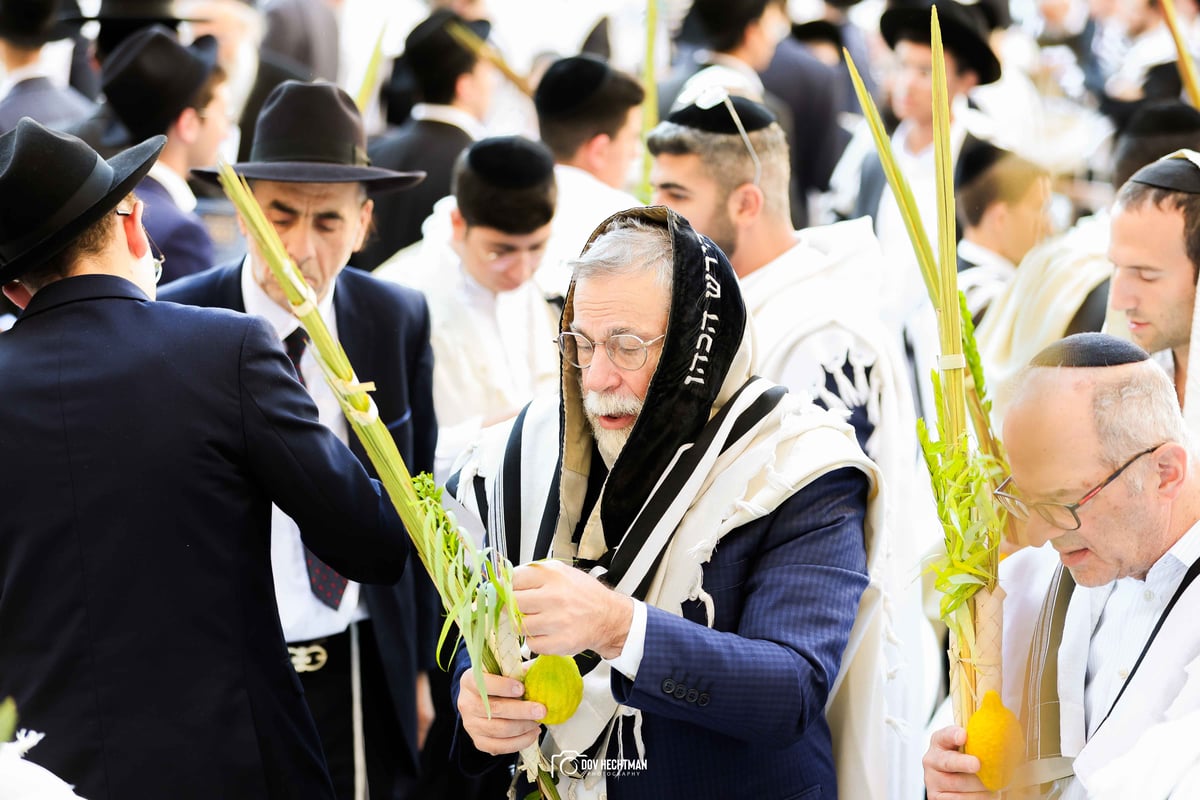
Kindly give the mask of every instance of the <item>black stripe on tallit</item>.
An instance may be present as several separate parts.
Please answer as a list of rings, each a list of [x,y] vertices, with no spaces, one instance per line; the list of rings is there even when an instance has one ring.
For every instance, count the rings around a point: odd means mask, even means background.
[[[503,538],[506,552],[499,554],[514,564],[519,563],[521,547],[521,450],[524,422],[530,405],[526,405],[517,416],[509,436],[502,461],[501,472],[503,483],[502,510]]]

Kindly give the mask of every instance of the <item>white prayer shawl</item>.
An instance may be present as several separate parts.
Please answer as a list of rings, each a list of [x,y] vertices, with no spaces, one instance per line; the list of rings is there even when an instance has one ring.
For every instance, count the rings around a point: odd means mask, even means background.
[[[800,397],[788,395],[754,427],[721,453],[727,435],[719,435],[652,533],[639,559],[615,589],[632,595],[658,551],[665,554],[645,600],[652,605],[680,616],[685,600],[702,600],[712,621],[712,598],[703,590],[703,568],[720,539],[730,531],[772,513],[788,497],[822,475],[844,466],[862,469],[871,479],[871,494],[864,526],[869,579],[826,710],[831,730],[840,792],[846,797],[887,797],[881,766],[886,760],[879,678],[884,669],[882,649],[885,636],[883,610],[885,588],[881,579],[883,506],[877,469],[858,447],[851,427]],[[548,399],[531,404],[524,423],[521,452],[522,553],[508,555],[516,564],[533,560],[537,532],[554,475],[557,444],[561,440],[558,404]],[[618,705],[611,694],[610,667],[603,662],[585,676],[583,703],[569,722],[551,727],[542,747],[549,754],[571,751],[581,752],[612,731],[619,718],[632,717],[635,732],[640,725],[640,711]],[[481,475],[491,504],[501,502],[496,488],[510,424],[487,430],[482,441],[460,458],[459,500],[476,512],[471,483]],[[714,412],[724,405],[749,376],[750,336],[745,337]],[[759,378],[739,394],[724,427],[729,429],[739,413],[774,385]],[[574,556],[570,525],[561,520],[551,555],[561,558]],[[560,775],[559,786],[570,798],[578,781]],[[585,546],[598,520],[597,512],[586,527],[581,546]],[[600,772],[582,779],[593,788],[604,776]],[[492,519],[502,519],[494,505],[488,510]]]
[[[1037,246],[1025,256],[1006,290],[993,301],[977,332],[977,342],[993,405],[993,423],[999,429],[1012,398],[1013,381],[1038,352],[1064,336],[1067,327],[1090,292],[1111,276],[1112,268],[1107,256],[1110,233],[1110,218],[1106,211],[1082,219],[1070,230]]]
[[[989,307],[1003,292],[1015,276],[1016,266],[999,254],[967,240],[959,242],[958,251],[959,257],[974,265],[958,273],[958,286],[966,298],[968,310],[972,318],[976,318]]]
[[[1158,726],[1200,712],[1200,635],[1194,623],[1200,611],[1200,580],[1189,587],[1163,625],[1143,661],[1108,718],[1090,739],[1086,739],[1084,695],[1090,640],[1111,587],[1074,587],[1058,651],[1061,746],[1063,755],[1074,758],[1075,779],[1064,798],[1093,797],[1093,784],[1103,786],[1119,778],[1139,756],[1131,755],[1140,739]],[[1020,550],[1001,564],[1001,583],[1007,594],[1004,610],[1004,702],[1009,708],[1020,709],[1024,667],[1041,603],[1060,560],[1052,547]],[[1101,776],[1104,767],[1129,753],[1129,761]],[[1140,792],[1132,795],[1111,794],[1107,797],[1134,797],[1150,800]],[[1198,740],[1193,729],[1189,738],[1193,749]]]
[[[780,257],[741,280],[743,298],[750,313],[761,357],[759,375],[787,384],[791,391],[812,394],[830,409],[847,411],[846,399],[865,406],[874,430],[866,446],[867,453],[879,466],[887,490],[883,566],[889,601],[885,615],[889,644],[885,679],[892,798],[908,797],[922,786],[920,758],[926,747],[920,736],[938,699],[942,668],[941,648],[936,626],[924,613],[921,576],[923,561],[941,547],[942,537],[925,467],[920,458],[909,381],[895,335],[879,321],[877,300],[869,294],[884,259],[868,217],[797,232],[796,245]],[[824,371],[838,379],[838,394],[830,393],[824,385]],[[848,359],[855,376],[852,383],[841,370]],[[821,366],[814,383],[810,366]]]
[[[20,729],[14,742],[0,743],[0,796],[7,800],[81,800],[70,785],[33,761],[25,760],[24,755],[44,738],[44,734]]]

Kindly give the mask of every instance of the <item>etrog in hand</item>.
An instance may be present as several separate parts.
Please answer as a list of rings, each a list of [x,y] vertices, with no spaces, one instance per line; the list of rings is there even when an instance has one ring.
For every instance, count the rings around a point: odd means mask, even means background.
[[[1011,780],[1015,769],[1022,761],[1024,754],[1024,744],[1021,726],[1015,714],[1004,706],[995,691],[987,691],[984,696],[981,706],[970,718],[966,727],[967,735],[964,751],[979,758],[981,766],[978,776],[987,789],[994,792],[1003,789]]]
[[[539,721],[544,724],[555,725],[566,721],[574,714],[582,699],[583,681],[576,662],[570,657],[558,655],[539,655],[530,666],[525,677],[525,700],[542,703],[547,709],[547,715]]]

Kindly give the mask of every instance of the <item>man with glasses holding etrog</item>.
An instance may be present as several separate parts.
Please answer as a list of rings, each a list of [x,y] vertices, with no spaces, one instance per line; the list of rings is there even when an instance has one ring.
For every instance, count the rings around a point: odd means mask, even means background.
[[[1200,474],[1194,469],[1194,448],[1169,378],[1140,348],[1103,334],[1078,334],[1042,350],[1021,378],[1003,427],[1012,474],[996,491],[997,500],[1023,524],[1032,545],[1001,564],[1001,584],[1007,593],[1004,624],[1004,703],[1022,716],[1027,757],[1013,781],[1014,797],[1094,798],[1129,768],[1120,757],[1138,758],[1137,743],[1149,729],[1200,709],[1195,663],[1200,654],[1200,638],[1194,621],[1200,610],[1200,585],[1193,580],[1200,569]],[[975,757],[956,752],[967,736],[961,727],[937,730],[923,762],[930,798],[986,796]]]
[[[447,486],[487,524],[489,543],[514,562],[513,593],[533,652],[575,656],[584,675],[583,704],[567,722],[539,726],[547,708],[522,698],[522,684],[496,675],[485,676],[491,716],[460,651],[458,756],[468,770],[513,763],[510,755],[537,742],[555,769],[562,797],[638,800],[711,797],[837,797],[831,720],[844,718],[847,691],[835,692],[835,678],[883,637],[878,609],[878,586],[868,580],[882,550],[877,470],[861,451],[848,424],[753,373],[752,338],[734,270],[720,250],[676,213],[657,207],[625,210],[601,224],[574,267],[561,324],[562,396],[533,401],[511,425],[488,430]],[[849,789],[844,796],[882,797]]]

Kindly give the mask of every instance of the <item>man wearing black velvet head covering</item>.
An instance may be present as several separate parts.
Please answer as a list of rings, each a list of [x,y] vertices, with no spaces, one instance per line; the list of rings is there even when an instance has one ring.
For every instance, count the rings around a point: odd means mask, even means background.
[[[1118,193],[1113,205],[1109,258],[1114,267],[1109,300],[1112,310],[1123,312],[1130,338],[1157,357],[1171,371],[1184,415],[1194,431],[1200,423],[1200,373],[1190,369],[1190,347],[1196,336],[1195,303],[1197,279],[1200,274],[1200,152],[1180,150],[1136,171]]]
[[[1041,351],[1022,375],[1002,431],[1012,473],[995,492],[997,500],[1023,524],[1030,544],[1000,565],[1004,592],[1004,705],[1023,714],[1027,760],[1014,777],[1012,797],[1095,798],[1120,775],[1146,781],[1148,766],[1120,762],[1150,728],[1200,709],[1200,684],[1194,667],[1200,648],[1195,619],[1200,609],[1200,525],[1200,475],[1194,467],[1195,450],[1166,375],[1138,346],[1111,336],[1090,333],[1071,336]],[[948,727],[935,733],[924,761],[928,796],[984,796],[976,757],[956,752],[966,739],[962,727]],[[1102,795],[1107,798],[1136,796],[1128,792]]]
[[[735,275],[725,256],[674,212],[661,207],[623,211],[601,224],[577,263],[561,323],[562,398],[531,404],[514,423],[470,451],[450,486],[490,524],[489,536],[515,564],[514,588],[532,651],[575,656],[585,674],[584,703],[571,719],[540,732],[541,705],[519,700],[519,683],[489,675],[491,720],[461,660],[459,756],[469,769],[507,761],[483,756],[509,754],[537,741],[556,767],[563,796],[614,798],[794,797],[809,790],[836,797],[834,729],[846,720],[835,685],[852,685],[852,667],[881,635],[877,585],[867,579],[876,562],[881,508],[875,466],[864,457],[849,425],[753,374],[752,343]]]

